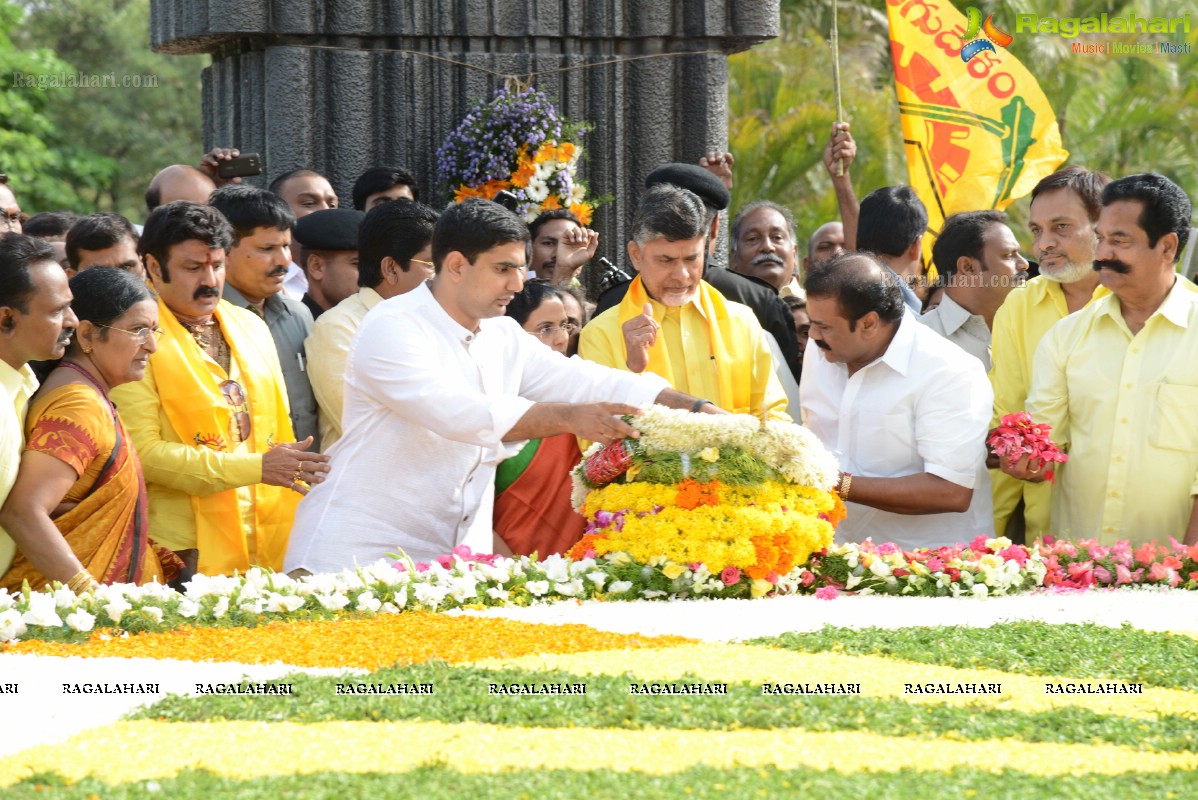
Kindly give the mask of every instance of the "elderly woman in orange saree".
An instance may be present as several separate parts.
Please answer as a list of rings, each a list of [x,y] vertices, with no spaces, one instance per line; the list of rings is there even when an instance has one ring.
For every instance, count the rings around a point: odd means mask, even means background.
[[[20,551],[0,581],[0,588],[19,590],[25,580],[35,589],[55,580],[78,591],[102,583],[169,581],[182,564],[170,551],[157,547],[147,536],[146,489],[135,450],[107,394],[112,387],[143,377],[148,356],[157,348],[157,306],[144,283],[123,270],[99,267],[80,272],[69,283],[74,298],[71,306],[79,320],[75,340],[29,404],[26,422],[26,445],[15,485],[0,512],[0,521]]]

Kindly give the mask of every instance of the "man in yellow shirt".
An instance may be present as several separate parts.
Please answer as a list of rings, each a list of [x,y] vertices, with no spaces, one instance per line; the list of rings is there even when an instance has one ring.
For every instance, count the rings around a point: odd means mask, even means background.
[[[1096,300],[1051,328],[1036,354],[1027,409],[1035,421],[1053,426],[1053,437],[1069,454],[1069,462],[1060,466],[1052,500],[1052,531],[1064,537],[1096,537],[1103,545],[1127,538],[1134,544],[1184,537],[1188,544],[1198,543],[1198,422],[1193,411],[1198,405],[1198,295],[1173,266],[1188,240],[1192,205],[1182,189],[1158,174],[1138,174],[1112,182],[1103,191],[1094,268],[1111,295]],[[1038,476],[1044,465],[1024,458],[1015,463],[1003,458],[1003,470],[1024,480]]]
[[[15,482],[24,446],[24,423],[29,399],[39,386],[28,362],[61,358],[78,322],[70,306],[72,298],[66,274],[55,260],[52,249],[43,241],[15,232],[0,234],[0,506],[4,503]],[[0,575],[8,570],[15,553],[14,542],[0,528]]]
[[[771,354],[757,319],[747,307],[727,300],[702,279],[707,240],[707,213],[702,201],[694,193],[670,184],[658,184],[643,194],[633,224],[627,253],[639,272],[620,304],[605,311],[582,330],[578,355],[601,364],[638,373],[647,370],[669,380],[673,389],[702,398],[728,411],[788,421],[786,396],[773,370]]]
[[[1105,175],[1072,165],[1042,179],[1033,189],[1029,220],[1033,251],[1039,260],[1040,275],[1029,281],[1022,290],[1011,292],[995,314],[992,327],[990,377],[995,396],[994,411],[991,427],[996,427],[1004,416],[1024,411],[1031,384],[1033,359],[1038,345],[1054,324],[1110,291],[1099,285],[1099,276],[1094,269],[1095,229],[1101,207],[1102,190],[1111,180]],[[1020,481],[992,468],[992,481],[995,531],[1021,543],[1050,531],[1051,484],[1039,478],[1037,482]]]
[[[140,456],[148,491],[150,537],[179,554],[188,567],[181,581],[193,574],[229,574],[256,564],[280,569],[299,497],[328,471],[326,456],[304,452],[312,440],[294,443],[283,378],[272,336],[262,319],[221,299],[227,249],[233,240],[231,226],[215,208],[178,200],[155,209],[148,218],[138,246],[159,297],[159,327],[164,331],[156,352],[149,357],[144,379],[115,388],[111,394]]]
[[[432,278],[431,236],[438,217],[437,212],[422,203],[402,198],[372,207],[358,229],[358,291],[343,300],[318,318],[305,344],[309,360],[309,375],[319,408],[321,447],[325,453],[341,437],[346,368],[352,340],[368,312],[383,300],[410,292]]]

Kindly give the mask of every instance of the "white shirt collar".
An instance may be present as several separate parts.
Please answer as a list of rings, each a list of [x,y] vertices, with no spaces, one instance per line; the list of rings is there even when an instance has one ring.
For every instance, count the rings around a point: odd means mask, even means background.
[[[915,347],[915,337],[914,326],[921,324],[909,308],[905,308],[903,317],[899,322],[898,328],[885,353],[873,363],[883,363],[901,375],[908,375]]]
[[[942,322],[946,336],[950,336],[974,317],[978,317],[984,323],[984,319],[979,315],[973,314],[955,301],[949,294],[945,292],[936,310]]]

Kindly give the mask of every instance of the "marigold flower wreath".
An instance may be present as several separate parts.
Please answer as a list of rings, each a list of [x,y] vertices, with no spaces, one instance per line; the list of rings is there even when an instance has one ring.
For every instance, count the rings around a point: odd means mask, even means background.
[[[709,574],[710,580],[729,587],[748,577],[755,595],[767,594],[780,578],[830,543],[846,509],[832,490],[837,477],[837,461],[807,429],[789,423],[761,422],[749,415],[724,416],[695,414],[654,405],[627,419],[641,437],[590,447],[573,473],[575,506],[588,520],[585,536],[569,553],[572,559],[603,557],[656,566],[664,560],[669,571]]]

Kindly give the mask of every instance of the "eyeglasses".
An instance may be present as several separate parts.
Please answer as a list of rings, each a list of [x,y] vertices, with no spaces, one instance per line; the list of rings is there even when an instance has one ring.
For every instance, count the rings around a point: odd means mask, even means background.
[[[413,258],[408,260],[411,262],[417,263],[431,267],[435,267],[434,262],[422,260],[420,259]]]
[[[233,412],[230,421],[230,434],[236,442],[243,442],[249,439],[252,431],[252,421],[248,411],[248,403],[243,389],[240,384],[232,380],[227,380],[219,384],[219,389]]]
[[[579,330],[579,326],[573,323],[568,322],[560,325],[543,325],[534,331],[530,331],[531,334],[543,339],[553,336],[560,331],[565,333],[566,336],[570,336]]]
[[[152,335],[156,342],[161,341],[164,331],[158,327],[151,328],[145,327],[134,330],[129,330],[101,324],[93,323],[94,327],[118,331],[136,337],[139,346],[144,346],[149,340]]]

